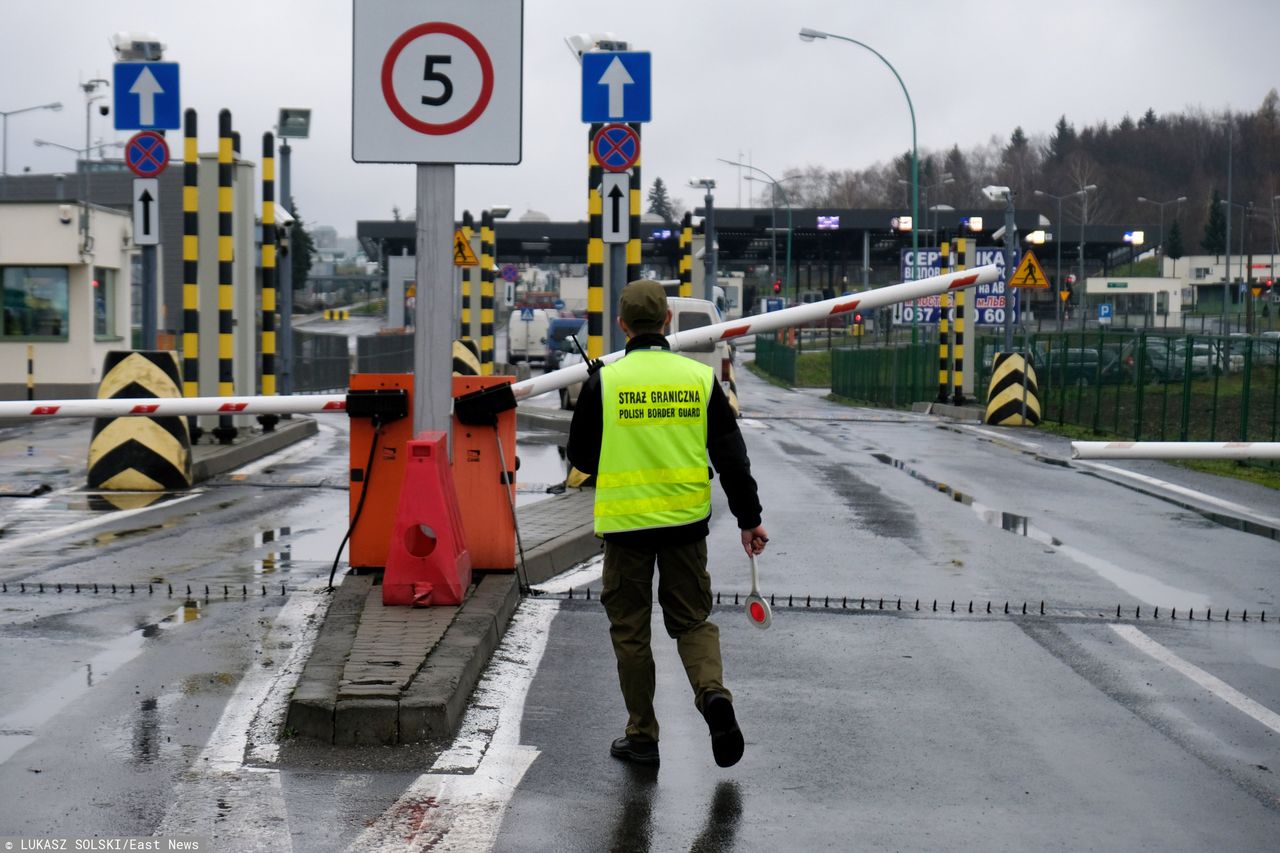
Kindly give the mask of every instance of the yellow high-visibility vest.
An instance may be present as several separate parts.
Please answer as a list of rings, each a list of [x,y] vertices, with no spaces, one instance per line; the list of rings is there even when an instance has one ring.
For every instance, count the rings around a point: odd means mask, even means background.
[[[600,369],[603,410],[603,429],[594,508],[594,529],[597,534],[686,525],[709,517],[711,498],[707,451],[707,410],[715,376],[712,368],[670,351],[657,348],[633,350],[620,360]]]

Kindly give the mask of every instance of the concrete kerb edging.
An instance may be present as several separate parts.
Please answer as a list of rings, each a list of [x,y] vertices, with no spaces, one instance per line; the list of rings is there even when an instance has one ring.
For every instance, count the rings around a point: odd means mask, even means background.
[[[290,701],[286,721],[286,733],[336,745],[412,743],[449,736],[456,731],[471,695],[520,602],[519,583],[514,573],[486,573],[461,607],[439,643],[426,655],[423,665],[399,699],[337,699],[338,687],[373,580],[371,575],[347,575],[334,595],[313,650]],[[526,553],[529,582],[534,585],[597,554],[601,547],[589,522]]]
[[[286,720],[286,733],[332,743],[334,736],[334,713],[339,683],[355,637],[365,602],[373,585],[373,576],[347,574],[334,593],[309,659],[303,669],[288,708]]]
[[[200,482],[228,472],[282,449],[317,433],[319,429],[314,418],[296,416],[278,421],[273,431],[254,435],[236,444],[224,446],[197,445],[193,449],[192,474],[193,482]]]

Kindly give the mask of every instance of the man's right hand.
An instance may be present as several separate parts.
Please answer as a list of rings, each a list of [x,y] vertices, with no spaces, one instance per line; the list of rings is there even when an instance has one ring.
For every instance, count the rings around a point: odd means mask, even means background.
[[[769,541],[766,531],[762,524],[753,529],[740,531],[742,544],[745,552],[749,555],[759,555],[764,551],[766,543]]]

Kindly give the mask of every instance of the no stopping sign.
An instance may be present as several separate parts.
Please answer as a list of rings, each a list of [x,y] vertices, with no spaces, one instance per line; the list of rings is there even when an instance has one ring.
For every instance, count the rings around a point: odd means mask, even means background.
[[[489,0],[484,3],[460,4],[447,0],[354,0],[353,83],[353,159],[361,162],[462,163],[516,163],[520,162],[521,124],[522,0]]]

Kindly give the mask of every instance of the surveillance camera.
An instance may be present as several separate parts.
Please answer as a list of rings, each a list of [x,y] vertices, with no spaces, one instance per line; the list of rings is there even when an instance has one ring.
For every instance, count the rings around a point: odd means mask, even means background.
[[[163,59],[163,54],[166,47],[155,34],[147,32],[117,32],[109,40],[119,61],[159,61]]]
[[[72,220],[72,214],[70,205],[62,204],[59,207],[59,221],[65,225],[70,224]]]
[[[110,115],[110,107],[104,104],[99,106],[99,111],[100,115],[105,116]]]
[[[984,197],[991,201],[1004,201],[1013,194],[1009,187],[1005,186],[989,185],[982,189]]]

